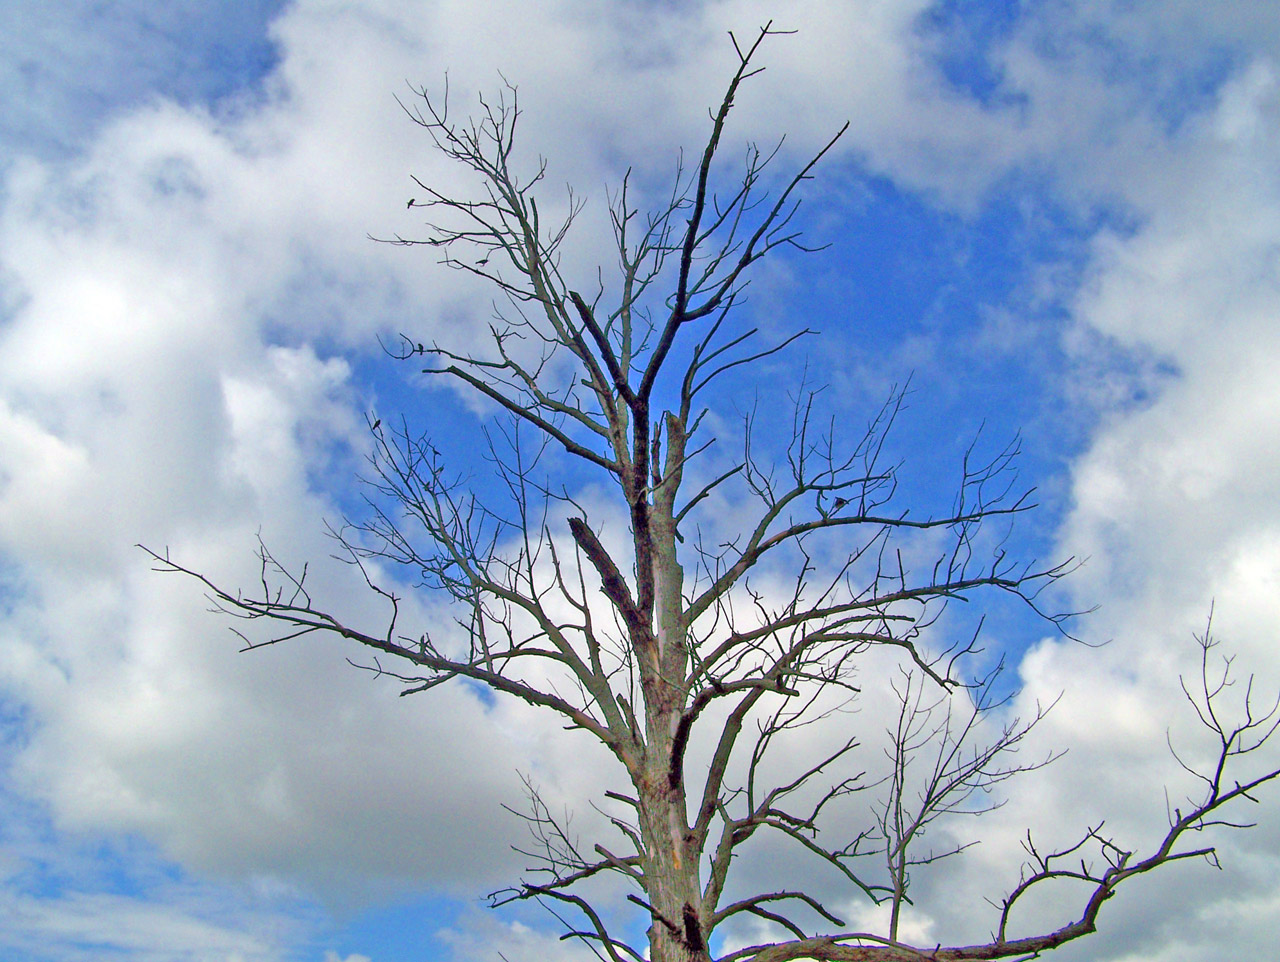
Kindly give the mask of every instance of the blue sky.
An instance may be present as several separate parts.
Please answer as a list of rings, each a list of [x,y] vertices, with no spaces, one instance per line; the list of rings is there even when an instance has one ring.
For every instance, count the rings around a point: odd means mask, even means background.
[[[421,229],[409,174],[453,190],[466,189],[395,105],[406,80],[469,95],[510,80],[520,86],[524,158],[547,158],[546,211],[570,182],[589,201],[564,256],[567,273],[594,283],[606,195],[631,165],[642,188],[665,188],[680,150],[696,151],[732,63],[726,31],[749,34],[770,18],[799,31],[764,48],[765,71],[738,98],[723,157],[787,136],[778,164],[800,163],[847,119],[851,128],[809,187],[799,220],[822,253],[775,257],[754,277],[742,319],[776,333],[807,326],[822,332],[769,366],[731,381],[716,414],[773,409],[807,366],[834,418],[861,424],[896,383],[913,387],[892,444],[913,511],[949,505],[961,455],[978,431],[992,448],[1021,436],[1021,476],[1043,505],[1016,534],[1024,555],[1089,558],[1060,602],[1099,611],[1077,627],[1098,649],[1068,643],[1019,611],[997,610],[986,641],[1007,655],[1027,705],[1065,695],[1038,735],[1069,755],[1010,796],[965,865],[947,863],[919,885],[947,897],[912,919],[921,940],[967,929],[995,879],[1015,878],[1024,828],[1068,832],[1099,817],[1138,840],[1164,825],[1164,784],[1182,791],[1165,739],[1192,737],[1175,705],[1207,613],[1265,690],[1280,682],[1280,220],[1280,13],[1256,2],[1057,0],[1003,4],[877,0],[849,4],[508,2],[0,3],[7,29],[0,56],[0,958],[29,962],[379,962],[584,957],[538,914],[486,912],[478,898],[518,874],[518,825],[500,807],[519,798],[518,772],[533,773],[551,797],[582,808],[600,785],[582,744],[527,709],[454,688],[409,700],[346,666],[342,647],[322,642],[243,655],[195,590],[151,573],[135,542],[164,547],[228,583],[252,582],[255,533],[296,561],[328,557],[322,522],[356,506],[366,412],[405,413],[465,457],[487,412],[385,359],[377,341],[400,332],[465,345],[489,318],[491,294],[417,250],[367,240]],[[1093,942],[1059,958],[1171,962],[1262,955],[1280,921],[1280,803],[1264,796],[1255,833],[1223,840],[1226,871],[1183,865],[1113,907]],[[353,618],[377,618],[374,602],[320,562],[315,576]],[[415,616],[447,618],[437,599],[417,598]],[[877,728],[872,694],[858,724]]]

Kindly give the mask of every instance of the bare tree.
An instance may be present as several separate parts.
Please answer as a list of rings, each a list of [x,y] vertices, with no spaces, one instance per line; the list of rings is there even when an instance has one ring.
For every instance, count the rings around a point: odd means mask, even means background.
[[[1214,678],[1207,633],[1203,679],[1188,695],[1221,748],[1198,797],[1171,812],[1169,832],[1152,852],[1141,856],[1094,827],[1067,851],[1041,852],[1028,837],[1024,876],[997,906],[989,942],[912,947],[898,938],[913,871],[964,849],[922,850],[924,829],[935,820],[987,812],[998,783],[1051,761],[1014,755],[1040,717],[1011,718],[991,678],[966,680],[977,633],[956,636],[939,618],[948,602],[1003,594],[1021,600],[1060,628],[1064,617],[1040,609],[1039,594],[1072,567],[1016,562],[1004,549],[1010,521],[1034,506],[1011,470],[1017,447],[965,458],[951,511],[916,517],[895,504],[897,465],[885,462],[884,441],[903,400],[899,390],[861,431],[818,419],[816,390],[798,386],[789,443],[774,457],[747,414],[736,458],[712,448],[703,399],[743,365],[762,365],[809,330],[758,347],[735,313],[752,266],[779,248],[804,248],[795,220],[800,189],[843,130],[790,178],[774,179],[771,153],[752,148],[736,178],[724,183],[716,158],[734,101],[772,29],[766,25],[748,46],[733,40],[738,62],[695,166],[680,169],[667,203],[646,216],[633,205],[629,175],[611,201],[617,283],[575,287],[562,271],[560,252],[581,203],[570,194],[565,217],[548,224],[536,201],[545,163],[524,178],[516,170],[517,91],[510,86],[462,123],[423,88],[407,110],[445,156],[478,177],[482,192],[463,200],[419,181],[411,205],[432,214],[429,236],[399,243],[431,245],[453,267],[496,287],[502,302],[486,348],[462,353],[405,336],[394,353],[478,394],[505,414],[491,423],[488,458],[501,494],[487,500],[413,427],[370,420],[374,449],[365,516],[333,531],[341,552],[388,607],[388,620],[373,630],[346,624],[263,546],[261,593],[229,591],[161,554],[157,567],[198,577],[219,610],[278,630],[246,641],[250,649],[319,632],[342,636],[404,667],[375,669],[403,680],[406,695],[462,678],[547,710],[600,741],[628,778],[597,801],[619,839],[580,844],[529,783],[535,865],[527,879],[492,898],[495,904],[534,899],[548,905],[603,959],[711,960],[722,926],[747,916],[774,932],[773,940],[725,952],[720,961],[1026,959],[1092,931],[1101,905],[1126,880],[1179,859],[1214,856],[1212,847],[1185,847],[1187,833],[1232,823],[1219,813],[1279,773],[1236,783],[1230,767],[1274,732],[1276,712],[1225,720],[1226,674]],[[881,778],[849,770],[859,744],[843,740],[784,777],[776,748],[858,695],[854,669],[875,648],[897,653],[898,715],[888,719],[887,769]],[[811,890],[771,889],[726,899],[738,856],[758,835],[771,834],[807,853],[872,902],[888,902],[892,919],[884,933],[851,931]],[[1079,913],[1055,931],[1017,936],[1012,912],[1026,893],[1061,879],[1089,886]],[[435,635],[402,622],[400,598],[377,574],[391,565],[455,604],[461,631]],[[629,943],[587,893],[605,875],[619,876],[647,925],[647,947]],[[615,496],[616,512],[590,511],[569,489],[585,471]],[[867,798],[865,827],[836,837],[854,797]],[[706,747],[707,763],[691,769],[686,751],[695,738]],[[910,563],[925,540],[938,551],[930,564]],[[728,534],[719,505],[728,500],[740,525]]]

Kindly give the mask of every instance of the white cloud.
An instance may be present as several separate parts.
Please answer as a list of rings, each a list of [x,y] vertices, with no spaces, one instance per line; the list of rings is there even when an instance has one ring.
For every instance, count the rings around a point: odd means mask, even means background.
[[[114,865],[137,886],[131,893],[101,891],[102,867],[91,862],[104,857],[101,847],[91,854],[92,843],[78,853],[64,843],[52,858],[40,858],[33,875],[21,863],[38,855],[28,840],[16,840],[11,827],[5,841],[17,867],[0,885],[0,949],[7,957],[42,962],[127,962],[187,962],[193,958],[213,962],[282,962],[293,957],[291,946],[306,936],[313,922],[299,909],[297,897],[263,888],[203,886],[174,883],[162,877],[148,877],[138,862]]]
[[[471,912],[462,916],[455,925],[439,930],[435,936],[450,949],[452,959],[458,962],[483,962],[497,958],[520,959],[544,959],[550,962],[584,962],[597,957],[592,949],[577,940],[562,941],[557,934],[541,931],[518,921],[500,922],[491,914]]]
[[[26,160],[10,176],[3,225],[11,314],[3,332],[3,549],[25,567],[27,587],[5,625],[4,678],[31,706],[37,728],[17,767],[26,785],[51,800],[59,824],[144,833],[189,866],[236,872],[277,872],[322,880],[396,878],[457,880],[459,865],[474,887],[486,885],[507,854],[500,834],[471,832],[474,813],[497,819],[514,783],[506,765],[474,765],[474,759],[511,754],[481,704],[461,689],[443,695],[425,712],[345,668],[331,645],[236,657],[234,638],[204,612],[198,589],[151,574],[134,541],[173,551],[242,584],[255,581],[250,555],[255,528],[291,558],[327,556],[319,520],[339,513],[323,491],[327,469],[351,470],[343,448],[362,446],[363,422],[348,363],[316,352],[314,342],[369,343],[405,292],[422,286],[406,260],[398,286],[365,234],[378,212],[400,208],[408,156],[386,74],[364,69],[386,53],[387,26],[336,17],[328,28],[350,56],[307,60],[305,38],[288,47],[294,68],[263,103],[242,105],[220,117],[160,102],[110,122],[86,155],[67,164]],[[361,122],[376,99],[385,128]],[[350,77],[332,76],[337,62],[350,67]],[[355,603],[352,614],[383,615]],[[400,151],[387,149],[393,124]]]
[[[18,0],[0,2],[0,16],[11,27],[0,40],[0,133],[6,154],[34,152],[61,157],[89,142],[108,115],[147,100],[157,91],[185,101],[215,96],[252,79],[267,67],[272,52],[263,32],[264,22],[283,5],[279,0],[249,0],[221,10],[201,4],[129,0],[104,6],[83,0],[69,0],[56,4],[31,4]]]
[[[273,29],[283,60],[260,96],[210,112],[156,102],[109,122],[84,156],[68,163],[26,160],[10,174],[3,225],[11,316],[3,334],[3,446],[12,469],[1,501],[7,553],[22,560],[34,584],[11,621],[5,673],[33,701],[40,726],[20,770],[53,801],[60,820],[145,832],[192,865],[338,874],[352,857],[376,875],[408,861],[426,878],[454,877],[452,860],[434,845],[464,833],[416,831],[417,811],[452,811],[459,782],[470,785],[468,811],[503,796],[503,765],[470,771],[469,759],[510,752],[489,739],[484,710],[459,689],[406,725],[388,692],[334,672],[304,648],[239,660],[186,587],[154,577],[130,544],[139,539],[245,584],[255,577],[245,564],[256,526],[294,559],[326,554],[315,528],[336,511],[311,474],[336,446],[362,444],[348,367],[307,344],[363,345],[410,303],[426,337],[434,314],[460,296],[456,280],[366,242],[364,233],[396,231],[409,171],[446,179],[389,97],[402,81],[461,61],[469,84],[492,85],[501,67],[530,89],[529,152],[552,151],[564,175],[596,181],[616,163],[608,151],[584,157],[561,144],[619,141],[637,125],[628,108],[662,111],[678,103],[683,123],[702,125],[703,85],[721,83],[727,46],[718,40],[711,61],[674,26],[682,46],[634,48],[631,10],[600,26],[572,5],[559,20],[518,5],[487,20],[415,5],[374,8],[298,4]],[[887,4],[862,38],[890,59],[911,19]],[[587,76],[628,92],[626,104],[547,101],[551,91],[589,91]],[[759,19],[751,9],[701,11],[707,36]],[[385,796],[370,807],[349,768],[353,757],[374,766]],[[662,96],[634,80],[657,75],[655,57],[677,65]],[[406,762],[399,753],[407,743],[446,747],[429,765]],[[778,73],[812,69],[813,58],[781,52]],[[404,859],[404,834],[427,846],[418,859]],[[379,745],[383,728],[402,732],[395,745]],[[295,850],[306,840],[322,840],[303,860]],[[650,149],[670,150],[670,130]],[[474,865],[497,858],[495,842]],[[453,769],[443,786],[430,770]]]
[[[257,92],[209,110],[156,101],[108,120],[82,154],[70,160],[25,159],[9,168],[0,223],[6,315],[0,350],[0,551],[22,565],[22,590],[1,626],[0,675],[31,706],[37,726],[15,769],[65,826],[143,833],[188,866],[234,874],[272,873],[334,887],[426,883],[474,893],[509,868],[498,802],[518,797],[510,769],[527,763],[559,797],[595,776],[573,768],[580,746],[521,705],[490,708],[460,688],[405,701],[343,665],[339,646],[301,643],[241,656],[190,585],[152,575],[131,543],[141,539],[233,584],[253,584],[253,532],[295,561],[327,555],[318,520],[338,516],[333,492],[362,448],[363,405],[351,367],[383,329],[463,339],[487,310],[452,273],[426,269],[423,256],[369,244],[364,234],[414,233],[422,215],[405,209],[412,172],[461,190],[391,99],[407,79],[437,88],[447,67],[461,108],[474,89],[493,89],[500,69],[522,86],[527,157],[549,156],[552,182],[572,181],[598,203],[629,161],[670,170],[674,143],[696,143],[732,60],[725,29],[746,37],[772,13],[747,0],[653,9],[632,4],[340,4],[315,1],[291,6],[273,28],[282,63]],[[1073,471],[1076,506],[1060,541],[1093,560],[1077,582],[1082,600],[1108,605],[1089,631],[1117,637],[1102,653],[1045,642],[1021,666],[1030,697],[1069,692],[1045,733],[1078,749],[1035,794],[1020,795],[1010,813],[1075,825],[1103,799],[1134,825],[1163,804],[1165,708],[1193,649],[1182,642],[1216,597],[1220,630],[1270,679],[1280,677],[1272,640],[1280,566],[1277,285],[1280,220],[1276,19],[1253,4],[1163,4],[1118,15],[1114,4],[1050,5],[1000,52],[1009,99],[985,107],[942,85],[918,25],[927,4],[884,1],[833,14],[829,4],[791,4],[778,25],[802,31],[767,48],[768,72],[742,94],[734,140],[790,133],[789,150],[809,152],[847,116],[854,122],[842,155],[965,211],[1019,164],[1056,177],[1069,204],[1122,204],[1132,224],[1094,239],[1086,284],[1072,305],[1080,343],[1135,353],[1176,370],[1146,403],[1109,412]],[[1084,28],[1113,30],[1138,57],[1159,53],[1167,71],[1208,30],[1244,58],[1229,83],[1173,126],[1131,77],[1103,75]],[[113,913],[120,947],[137,931],[187,933],[228,958],[267,959],[270,947],[191,916],[84,895],[53,908],[11,896],[23,932],[69,932]],[[1205,906],[1199,925],[1246,933],[1275,915],[1271,866],[1230,880],[1248,898]],[[512,926],[453,932],[455,952],[476,954],[489,937],[526,955],[553,951],[537,932]],[[373,621],[383,614],[357,590],[350,613]],[[321,564],[314,576],[331,591],[351,583]],[[992,858],[1017,852],[1013,834],[991,839]],[[1044,32],[1066,25],[1059,48],[1046,50]],[[945,932],[941,920],[918,919],[919,931]]]
[[[28,951],[49,941],[93,946],[97,958],[116,957],[159,959],[190,958],[193,952],[210,959],[243,960],[272,958],[276,953],[256,937],[237,933],[148,904],[138,904],[122,898],[107,896],[75,896],[53,903],[8,905],[10,929],[39,937],[21,947]]]
[[[1280,423],[1274,377],[1280,358],[1275,319],[1280,309],[1280,190],[1273,174],[1277,164],[1274,18],[1262,30],[1238,21],[1244,7],[1224,4],[1222,22],[1204,26],[1244,53],[1226,84],[1175,128],[1158,133],[1149,102],[1130,103],[1137,124],[1112,123],[1113,141],[1103,144],[1094,163],[1075,171],[1064,161],[1064,183],[1123,204],[1135,219],[1129,228],[1096,236],[1084,285],[1072,303],[1078,366],[1093,377],[1116,347],[1136,361],[1137,377],[1113,370],[1098,431],[1073,466],[1073,506],[1060,536],[1061,552],[1090,559],[1073,583],[1076,601],[1103,607],[1080,626],[1089,639],[1114,641],[1096,652],[1059,641],[1043,642],[1022,662],[1026,701],[1066,693],[1041,732],[1047,741],[1073,747],[1037,787],[1016,791],[1010,822],[1038,824],[1044,836],[1061,838],[1103,817],[1120,837],[1148,845],[1163,823],[1166,784],[1175,805],[1191,786],[1167,752],[1165,732],[1194,757],[1194,718],[1178,687],[1178,675],[1194,680],[1198,650],[1191,641],[1216,601],[1214,626],[1243,676],[1231,694],[1242,695],[1248,672],[1256,672],[1255,708],[1280,684],[1274,634],[1280,561]],[[1225,874],[1192,864],[1170,867],[1164,880],[1148,882],[1151,901],[1118,903],[1112,930],[1141,932],[1138,951],[1116,934],[1067,953],[1067,958],[1194,958],[1230,947],[1232,955],[1249,956],[1254,925],[1224,925],[1232,904],[1273,905],[1275,886],[1274,829],[1265,827],[1246,837],[1223,837]],[[1147,32],[1111,25],[1119,45],[1147,56],[1178,58],[1196,34],[1171,29],[1161,11],[1142,11]],[[1241,814],[1271,827],[1280,808],[1274,791],[1262,791],[1262,808]],[[1017,839],[993,837],[987,865],[1013,851]],[[1191,9],[1174,3],[1167,12],[1185,20]],[[1232,870],[1239,860],[1256,860],[1252,871]],[[1275,746],[1259,764],[1277,764]]]

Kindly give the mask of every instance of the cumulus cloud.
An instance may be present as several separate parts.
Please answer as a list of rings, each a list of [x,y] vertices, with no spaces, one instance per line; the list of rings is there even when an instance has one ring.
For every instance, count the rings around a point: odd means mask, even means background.
[[[11,28],[0,41],[0,139],[7,155],[28,154],[62,158],[89,142],[104,120],[116,112],[150,100],[157,92],[189,103],[229,93],[239,77],[258,75],[270,67],[273,55],[264,24],[282,8],[281,0],[251,0],[217,12],[198,4],[132,0],[107,6],[77,0],[51,5],[4,0],[0,12]]]
[[[156,578],[133,542],[169,549],[226,579],[252,584],[255,531],[290,559],[327,556],[319,519],[341,515],[327,487],[327,470],[349,476],[363,447],[363,397],[333,344],[373,345],[373,335],[421,284],[407,265],[397,281],[364,236],[371,211],[400,209],[406,154],[386,177],[373,171],[397,151],[348,113],[378,101],[388,124],[402,130],[385,75],[364,79],[379,92],[366,98],[327,69],[344,58],[322,54],[305,72],[306,38],[281,39],[293,65],[266,102],[221,116],[160,101],[109,123],[85,155],[66,163],[26,159],[10,173],[3,223],[9,312],[3,334],[3,549],[25,572],[5,625],[4,674],[33,712],[35,735],[16,768],[25,785],[50,800],[60,824],[147,834],[184,863],[227,872],[257,871],[345,879],[356,861],[377,877],[451,878],[462,864],[471,880],[486,879],[506,847],[489,833],[467,839],[474,810],[497,817],[513,786],[506,766],[475,765],[474,759],[512,754],[480,702],[459,688],[420,713],[360,676],[316,669],[343,664],[337,652],[298,648],[267,666],[234,656],[235,639],[206,617],[198,589]],[[376,58],[388,28],[376,18],[335,14],[354,76]],[[375,769],[380,790],[370,799],[360,766]],[[327,799],[328,813],[311,807],[309,799]]]
[[[314,920],[292,891],[277,885],[254,883],[237,892],[223,886],[174,881],[168,873],[155,871],[137,849],[91,837],[72,839],[43,834],[38,816],[4,796],[6,864],[0,890],[0,948],[7,957],[54,962],[87,962],[93,960],[168,962],[194,958],[231,962],[284,962],[314,927]],[[106,876],[114,876],[114,887],[104,886]]]
[[[413,305],[418,335],[460,336],[432,323],[462,291],[447,271],[425,282],[414,261],[392,258],[363,237],[371,223],[401,209],[409,169],[447,185],[455,175],[418,147],[388,92],[429,64],[466,63],[469,82],[490,85],[502,67],[535,91],[579,90],[606,65],[619,89],[655,70],[675,85],[663,95],[632,85],[625,105],[531,104],[530,152],[545,148],[573,174],[584,174],[556,139],[579,142],[608,115],[616,139],[637,126],[627,107],[660,111],[679,101],[681,122],[700,123],[705,62],[688,40],[758,19],[750,9],[677,14],[711,18],[677,49],[626,46],[634,11],[624,9],[600,25],[581,12],[554,21],[520,6],[490,19],[456,16],[447,5],[368,8],[301,3],[272,27],[282,62],[254,97],[209,110],[158,100],[108,122],[83,155],[67,162],[25,159],[9,175],[3,223],[9,315],[4,332],[3,447],[10,470],[1,504],[7,554],[21,559],[32,584],[10,620],[5,673],[35,707],[39,727],[19,767],[69,824],[86,821],[153,834],[177,857],[220,867],[293,867],[292,839],[307,837],[299,798],[329,798],[346,830],[319,834],[345,859],[360,851],[390,855],[388,838],[415,834],[409,810],[388,830],[387,813],[413,798],[430,799],[440,770],[503,751],[467,740],[487,727],[484,707],[457,692],[450,710],[411,724],[445,724],[409,739],[453,752],[430,768],[401,763],[389,748],[382,776],[392,779],[385,805],[359,813],[346,766],[350,756],[373,761],[386,693],[320,672],[310,651],[283,653],[273,681],[235,659],[194,596],[151,575],[131,545],[141,539],[242,584],[254,577],[245,555],[256,528],[295,559],[325,554],[316,519],[337,514],[321,473],[328,459],[361,450],[360,397],[334,347],[363,346]],[[891,46],[908,22],[887,7],[865,40]],[[588,180],[617,170],[605,151]],[[590,51],[590,59],[544,55],[550,49]],[[813,61],[786,53],[780,72]],[[415,860],[429,876],[440,855]],[[302,683],[315,676],[324,697]]]
[[[1060,534],[1061,552],[1089,559],[1072,584],[1078,604],[1103,606],[1081,626],[1088,639],[1112,643],[1093,652],[1062,641],[1046,640],[1023,659],[1024,703],[1065,694],[1039,734],[1073,749],[1033,791],[1015,793],[1016,816],[1053,838],[1106,817],[1109,829],[1134,843],[1150,844],[1167,804],[1179,805],[1198,789],[1176,766],[1165,745],[1166,732],[1187,759],[1208,749],[1177,684],[1181,674],[1194,686],[1199,652],[1191,634],[1204,631],[1211,607],[1222,653],[1237,653],[1236,711],[1251,671],[1256,709],[1280,683],[1273,628],[1277,611],[1277,428],[1276,405],[1277,225],[1276,140],[1275,22],[1255,23],[1256,8],[1225,4],[1222,20],[1197,26],[1216,35],[1232,55],[1226,81],[1171,121],[1156,104],[1137,96],[1138,75],[1121,76],[1119,103],[1128,97],[1137,122],[1111,125],[1115,135],[1092,164],[1059,174],[1066,187],[1122,206],[1130,221],[1094,236],[1084,282],[1069,301],[1074,324],[1067,335],[1078,378],[1070,387],[1078,404],[1101,410],[1099,428],[1072,467],[1072,506]],[[1126,948],[1117,934],[1080,950],[1082,958],[1191,958],[1209,951],[1206,929],[1237,953],[1249,954],[1250,926],[1228,931],[1237,906],[1271,904],[1275,889],[1274,830],[1268,826],[1249,838],[1218,836],[1230,855],[1225,875],[1191,864],[1172,869],[1151,891],[1169,915],[1157,926],[1143,910],[1119,906],[1115,931],[1140,930],[1143,949]],[[1098,4],[1058,27],[1099,28],[1123,53],[1171,72],[1178,57],[1204,54],[1180,26],[1200,16],[1181,3],[1111,21],[1098,13],[1115,5]],[[1265,795],[1262,810],[1244,816],[1272,821],[1278,805]],[[1243,771],[1275,762],[1275,750]]]
[[[132,544],[140,540],[230,584],[253,584],[255,534],[293,564],[328,555],[319,519],[338,519],[365,446],[363,411],[381,399],[355,372],[389,331],[467,342],[490,308],[463,277],[365,239],[421,230],[408,173],[464,193],[472,185],[437,158],[391,97],[408,79],[441,91],[446,68],[459,112],[506,75],[521,86],[526,154],[590,195],[587,236],[604,228],[599,203],[630,162],[669,173],[676,145],[697,143],[733,58],[724,32],[746,39],[772,12],[755,0],[663,6],[628,4],[310,3],[290,5],[270,28],[278,64],[247,91],[208,104],[128,95],[71,156],[40,149],[8,166],[0,221],[0,548],[8,562],[0,676],[31,710],[31,732],[12,769],[22,788],[46,800],[59,827],[142,834],[184,865],[234,878],[257,874],[371,893],[424,885],[472,893],[511,871],[500,804],[520,796],[512,768],[528,765],[555,799],[575,797],[597,777],[575,765],[580,746],[525,706],[490,703],[459,687],[418,702],[345,667],[341,646],[306,642],[241,656],[191,585],[155,576]],[[1189,637],[1216,598],[1218,629],[1268,681],[1280,677],[1270,633],[1280,600],[1277,279],[1280,219],[1276,17],[1242,4],[1048,4],[992,44],[998,94],[983,101],[945,81],[924,4],[888,0],[833,14],[830,4],[792,3],[776,25],[802,31],[768,47],[768,73],[742,93],[734,141],[790,135],[785,151],[808,154],[847,117],[853,124],[835,159],[967,214],[1013,174],[1043,177],[1084,223],[1102,206],[1116,215],[1089,242],[1082,286],[1057,293],[1071,313],[1069,395],[1098,427],[1071,471],[1073,507],[1059,539],[1063,552],[1091,557],[1075,587],[1082,602],[1106,606],[1085,630],[1117,642],[1099,652],[1048,639],[1022,661],[1025,704],[1067,693],[1043,733],[1074,750],[1036,789],[1011,800],[1009,822],[1078,823],[1095,802],[1138,831],[1164,804],[1156,786],[1175,776],[1163,743],[1178,672],[1195,668]],[[270,959],[274,944],[171,905],[139,905],[85,893],[49,906],[12,891],[6,907],[23,939],[96,930],[121,957],[161,959],[181,933],[219,958]],[[1193,928],[1242,939],[1275,915],[1274,862],[1261,858],[1226,878],[1232,896],[1196,906],[1193,884],[1168,889],[1188,921],[1163,929],[1133,918],[1151,958],[1179,960]],[[448,930],[459,958],[507,944],[513,957],[552,952],[540,932],[490,920]],[[315,583],[367,624],[386,617],[340,566],[316,565]],[[1017,832],[1010,828],[976,864],[1017,863]],[[959,910],[910,922],[923,936],[964,920]],[[1137,68],[1155,58],[1159,86],[1151,97]],[[424,624],[446,618],[425,599],[410,614]],[[566,252],[574,266],[595,265],[590,243]],[[165,91],[143,65],[131,83]],[[1188,82],[1181,60],[1204,69]],[[1115,940],[1111,959],[1135,950]]]

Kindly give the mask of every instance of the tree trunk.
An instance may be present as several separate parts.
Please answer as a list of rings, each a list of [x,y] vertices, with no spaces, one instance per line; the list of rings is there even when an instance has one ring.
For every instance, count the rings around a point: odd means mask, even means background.
[[[709,959],[699,907],[701,901],[698,853],[692,850],[692,838],[686,819],[683,787],[669,787],[667,771],[655,771],[640,790],[641,804],[641,826],[648,855],[645,873],[647,893],[653,913],[649,934],[652,962],[705,962]]]
[[[647,891],[654,914],[649,932],[652,962],[705,962],[710,959],[701,912],[700,851],[689,823],[683,767],[688,727],[681,724],[690,694],[683,688],[689,664],[683,596],[683,570],[677,557],[674,501],[681,479],[685,441],[684,425],[670,412],[665,417],[667,452],[660,468],[656,440],[652,450],[653,498],[648,514],[648,556],[651,560],[654,607],[654,660],[640,669],[652,673],[645,688],[648,753],[639,792],[641,828],[648,852]],[[655,425],[655,439],[661,436]]]

